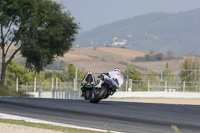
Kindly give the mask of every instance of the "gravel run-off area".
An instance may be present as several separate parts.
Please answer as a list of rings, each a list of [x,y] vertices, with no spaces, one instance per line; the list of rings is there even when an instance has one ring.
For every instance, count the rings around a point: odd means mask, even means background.
[[[20,125],[8,124],[4,123],[0,123],[0,133],[64,133],[62,132],[54,131],[50,130],[37,128],[33,127],[29,127]]]

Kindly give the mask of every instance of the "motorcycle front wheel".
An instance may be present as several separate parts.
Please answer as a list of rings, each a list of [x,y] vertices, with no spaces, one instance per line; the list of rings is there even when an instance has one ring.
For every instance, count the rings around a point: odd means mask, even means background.
[[[100,100],[104,98],[104,97],[107,93],[107,88],[104,86],[102,86],[98,92],[99,93],[94,94],[96,93],[93,93],[91,98],[90,101],[92,103],[99,103]]]

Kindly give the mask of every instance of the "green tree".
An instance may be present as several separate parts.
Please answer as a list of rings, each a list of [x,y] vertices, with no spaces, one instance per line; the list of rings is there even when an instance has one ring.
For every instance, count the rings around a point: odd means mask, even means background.
[[[147,85],[146,83],[141,80],[143,80],[142,75],[142,73],[138,70],[134,67],[136,66],[132,66],[128,65],[124,72],[121,73],[123,74],[124,78],[127,78],[127,73],[128,75],[128,79],[132,79],[133,81],[133,89],[136,89],[134,90],[138,89],[138,88],[142,90],[147,89]],[[138,80],[139,81],[134,81],[134,80]]]
[[[146,80],[153,80],[154,81],[160,79],[160,77],[158,77],[159,73],[155,71],[149,70],[148,69],[145,73],[146,77],[145,76]]]
[[[26,68],[21,66],[19,66],[19,64],[13,61],[12,61],[8,64],[7,69],[7,79],[6,81],[8,85],[11,85],[15,83],[16,81],[17,76],[19,80],[19,84],[22,83],[29,82],[33,81],[33,77],[31,72],[28,72],[30,71]]]
[[[151,51],[151,54],[145,54],[145,60],[148,61],[158,61],[163,60],[163,54],[161,53],[153,54]]]
[[[72,81],[73,81],[73,80],[75,77],[76,68],[75,67],[72,63],[71,63],[67,65],[68,69],[68,79]],[[78,76],[77,74],[78,78],[78,79],[82,79],[85,75],[85,73],[78,69],[77,72],[78,70]]]
[[[182,80],[189,81],[195,81],[195,78],[198,82],[199,78],[199,71],[195,71],[200,69],[200,63],[198,59],[196,58],[191,58],[187,57],[183,63],[181,64],[180,69],[184,69],[180,72],[180,76]]]
[[[145,54],[145,60],[148,61],[153,61],[153,59],[151,55],[147,54]]]
[[[0,85],[4,86],[6,68],[11,61],[18,52],[21,51],[22,56],[26,58],[26,67],[30,69],[38,72],[42,70],[46,66],[52,63],[56,57],[61,56],[70,49],[74,40],[78,29],[78,25],[71,16],[69,12],[62,12],[63,6],[51,0],[0,0],[0,43],[2,58],[1,78]],[[10,57],[7,57],[8,52],[13,44],[18,48],[12,53]]]
[[[165,55],[165,60],[170,60],[174,59],[174,55],[173,51],[167,51]]]
[[[75,77],[75,73],[76,69],[75,66],[71,63],[67,65],[68,71],[67,70],[68,74],[68,79],[73,81],[73,80]]]
[[[122,72],[123,76],[126,77],[128,73],[128,75],[129,79],[136,80],[142,80],[142,73],[135,68],[135,66],[131,66],[129,64],[125,70],[125,72]]]
[[[165,66],[165,70],[163,72],[163,80],[165,80],[172,81],[174,78],[172,74],[172,70],[169,69],[169,63],[167,62]]]
[[[132,60],[130,61],[135,62],[143,62],[148,61],[144,58],[146,57],[137,56],[139,57],[136,57]]]
[[[159,60],[159,61],[163,59],[163,54],[162,53],[158,53],[153,56],[154,58],[154,60]]]

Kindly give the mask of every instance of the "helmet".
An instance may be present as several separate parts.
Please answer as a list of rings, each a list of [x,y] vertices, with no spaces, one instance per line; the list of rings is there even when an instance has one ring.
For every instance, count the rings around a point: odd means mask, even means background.
[[[89,70],[87,74],[92,74],[92,71]]]
[[[120,69],[118,68],[114,68],[115,73],[116,71],[119,72],[120,72]]]

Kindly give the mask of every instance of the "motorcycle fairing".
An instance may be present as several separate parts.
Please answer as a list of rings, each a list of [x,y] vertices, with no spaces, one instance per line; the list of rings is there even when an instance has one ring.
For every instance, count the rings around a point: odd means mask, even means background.
[[[111,80],[107,79],[104,79],[104,83],[107,83],[111,88],[114,84]]]

